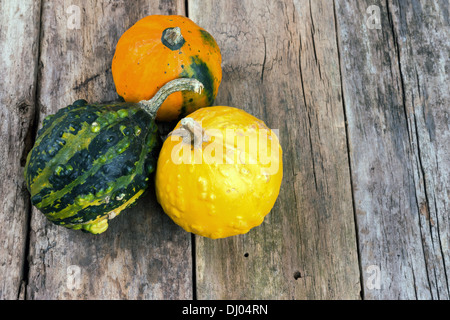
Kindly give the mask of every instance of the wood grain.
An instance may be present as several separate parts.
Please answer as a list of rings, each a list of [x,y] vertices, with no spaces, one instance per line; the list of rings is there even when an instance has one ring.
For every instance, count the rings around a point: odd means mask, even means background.
[[[370,15],[365,12],[374,1],[360,1],[356,2],[336,1],[336,7],[344,98],[348,125],[351,166],[365,299],[449,299],[449,293],[449,175],[449,97],[448,82],[449,54],[448,3],[437,1],[389,1],[377,3],[381,13],[381,29],[370,29],[366,22]]]
[[[30,233],[29,276],[26,295],[27,299],[187,299],[192,297],[192,265],[190,236],[176,228],[157,205],[154,195],[154,190],[150,189],[136,207],[127,210],[110,222],[109,231],[97,236],[54,226],[37,210],[33,210]],[[150,14],[163,13],[184,13],[184,1],[135,1],[131,3],[126,1],[43,1],[41,47],[38,95],[39,120],[78,99],[83,98],[91,102],[117,100],[110,68],[115,46],[122,33],[139,19]],[[78,9],[81,14],[80,29],[76,28],[76,21],[71,20]]]
[[[189,17],[206,29],[215,37],[222,51],[224,76],[215,104],[239,107],[261,119],[271,128],[278,129],[284,153],[284,176],[280,194],[275,206],[262,225],[241,236],[218,240],[196,237],[196,261],[197,295],[198,299],[359,299],[361,291],[347,151],[344,112],[341,93],[339,63],[332,1],[207,1],[191,0],[189,4]]]
[[[39,35],[40,1],[29,1],[20,2],[6,1],[0,1],[0,73],[2,77],[0,84],[0,139],[2,146],[0,150],[0,293],[0,299],[17,299],[23,297],[22,285],[25,272],[24,266],[29,216],[29,199],[23,176],[23,167],[25,163],[25,157],[31,145],[34,133],[35,98]]]

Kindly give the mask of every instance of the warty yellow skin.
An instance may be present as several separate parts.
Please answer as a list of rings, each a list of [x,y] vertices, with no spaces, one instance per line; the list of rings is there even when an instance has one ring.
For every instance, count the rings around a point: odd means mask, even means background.
[[[216,239],[247,233],[251,229],[261,224],[272,208],[278,196],[283,175],[282,158],[282,150],[276,135],[260,120],[240,109],[223,106],[216,106],[197,110],[189,116],[202,126],[204,134],[209,137],[209,141],[201,143],[201,147],[186,143],[176,133],[182,126],[180,121],[164,143],[158,159],[156,174],[156,193],[158,202],[173,221],[187,231],[206,237]],[[259,139],[266,144],[268,157],[260,156]],[[229,132],[235,133],[235,137],[244,137],[248,142],[244,145],[238,143],[239,138],[229,139]],[[216,148],[215,152],[211,152],[213,146],[219,146],[223,141],[223,148]]]

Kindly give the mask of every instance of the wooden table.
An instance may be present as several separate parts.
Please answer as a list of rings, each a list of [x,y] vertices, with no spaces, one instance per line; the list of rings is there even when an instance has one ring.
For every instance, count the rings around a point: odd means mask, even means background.
[[[158,1],[0,0],[0,137],[0,299],[450,299],[450,239],[450,89],[450,38],[448,1],[355,0],[351,1],[263,0],[162,0]],[[279,198],[262,225],[244,235],[218,240],[207,239],[185,232],[168,218],[156,202],[153,188],[137,205],[112,221],[106,233],[96,236],[54,226],[32,206],[22,178],[25,160],[44,117],[80,98],[93,102],[117,99],[111,72],[111,62],[116,43],[123,32],[143,16],[160,13],[186,15],[213,35],[221,48],[223,59],[223,79],[215,104],[240,107],[265,121],[270,128],[278,129],[284,153],[284,177]]]

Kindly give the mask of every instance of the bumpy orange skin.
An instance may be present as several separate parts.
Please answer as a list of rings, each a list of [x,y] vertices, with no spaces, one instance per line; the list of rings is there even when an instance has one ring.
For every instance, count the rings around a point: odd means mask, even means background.
[[[190,146],[188,158],[180,149],[185,143],[177,136],[169,136],[164,143],[157,163],[156,180],[156,193],[158,202],[173,221],[187,231],[209,238],[222,238],[246,233],[263,222],[264,218],[271,210],[278,196],[283,175],[282,150],[277,137],[262,121],[239,109],[222,106],[216,106],[197,110],[188,116],[200,123],[207,135],[214,136],[209,142],[203,142],[201,149]],[[237,136],[246,137],[247,141],[261,141],[264,137],[269,156],[264,159],[250,150],[250,143],[240,146],[236,139],[229,139],[229,132],[234,132]],[[210,152],[211,143],[220,143],[224,145],[222,155]],[[258,145],[257,154],[262,151]],[[181,128],[179,122],[175,129]]]
[[[195,78],[203,83],[204,89],[201,94],[186,92],[178,92],[170,95],[160,108],[157,114],[157,120],[164,121],[176,120],[190,113],[199,108],[212,105],[217,93],[222,78],[221,59],[220,49],[212,36],[205,30],[186,17],[173,15],[151,15],[140,20],[123,34],[117,44],[112,64],[112,73],[117,92],[126,102],[137,102],[150,99],[164,84],[177,78]],[[172,49],[163,43],[162,38],[165,29],[179,27],[185,42],[179,49]]]

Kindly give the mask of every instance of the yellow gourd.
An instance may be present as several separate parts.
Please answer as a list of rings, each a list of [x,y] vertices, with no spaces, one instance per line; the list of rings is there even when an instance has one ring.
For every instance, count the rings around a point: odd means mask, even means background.
[[[278,196],[283,174],[282,161],[282,150],[276,135],[260,120],[240,109],[222,106],[199,109],[180,121],[164,142],[158,160],[156,174],[156,193],[158,202],[173,221],[187,231],[209,238],[222,238],[246,233],[252,228],[261,224],[272,208]]]

